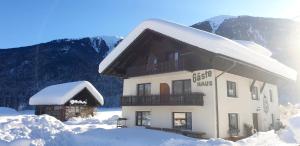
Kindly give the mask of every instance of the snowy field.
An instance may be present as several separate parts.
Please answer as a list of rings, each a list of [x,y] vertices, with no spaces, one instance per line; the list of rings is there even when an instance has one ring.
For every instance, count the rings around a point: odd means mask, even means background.
[[[79,118],[73,118],[66,122],[62,122],[50,116],[46,115],[37,116],[33,115],[33,111],[26,111],[18,112],[12,109],[0,107],[0,146],[24,146],[35,145],[40,146],[44,145],[49,146],[78,146],[82,145],[87,146],[203,146],[201,145],[208,146],[254,146],[252,145],[267,146],[295,145],[299,145],[295,143],[300,143],[300,114],[294,113],[288,118],[287,123],[288,127],[277,134],[273,131],[261,132],[248,138],[235,142],[228,141],[221,139],[214,139],[202,140],[191,138],[176,134],[140,128],[116,128],[116,120],[121,114],[120,108],[102,108],[97,112],[96,116],[85,119]],[[290,111],[285,113],[290,114]]]

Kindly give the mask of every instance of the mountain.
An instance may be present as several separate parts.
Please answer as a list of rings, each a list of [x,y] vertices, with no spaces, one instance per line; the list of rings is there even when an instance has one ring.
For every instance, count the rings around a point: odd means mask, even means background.
[[[9,106],[15,108],[21,108],[28,107],[28,99],[38,91],[47,86],[60,83],[81,80],[86,80],[91,82],[102,94],[105,98],[105,106],[119,106],[119,97],[122,93],[122,81],[116,77],[102,76],[98,73],[98,65],[120,40],[121,38],[110,36],[97,37],[76,39],[61,39],[26,47],[4,49],[0,49],[0,106]]]
[[[295,69],[300,73],[300,40],[300,24],[299,22],[287,19],[271,18],[256,17],[246,16],[227,16],[223,15],[221,16],[213,17],[213,18],[202,21],[191,26],[192,27],[209,32],[217,34],[230,39],[239,40],[243,40],[252,41],[265,47],[269,49],[273,53],[272,57],[289,66]],[[281,103],[292,102],[299,102],[300,98],[300,93],[298,90],[300,86],[300,82],[299,80],[295,83],[282,84],[279,86],[280,100]],[[300,77],[298,73],[298,80]]]
[[[50,85],[79,80],[88,80],[102,93],[105,98],[105,106],[119,106],[119,97],[122,93],[122,81],[116,77],[102,76],[97,71],[99,63],[106,57],[106,55],[123,39],[119,37],[109,36],[102,36],[98,37],[90,37],[78,39],[61,39],[26,47],[4,49],[0,49],[0,106],[9,106],[15,108],[24,108],[28,107],[28,99],[37,92],[43,88]],[[268,18],[245,16],[232,16],[222,15],[205,20],[195,24],[192,27],[217,34],[235,40],[246,40],[255,42],[269,49],[272,53],[274,58],[295,69],[300,73],[300,49],[300,23],[296,21],[286,19]],[[300,92],[298,90],[300,86],[300,80],[295,83],[283,84],[279,85],[280,95],[280,102],[285,103],[289,101],[294,102],[299,102]]]

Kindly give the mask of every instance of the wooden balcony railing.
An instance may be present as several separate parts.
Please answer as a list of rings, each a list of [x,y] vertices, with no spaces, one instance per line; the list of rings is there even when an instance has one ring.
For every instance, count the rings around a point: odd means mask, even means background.
[[[202,93],[197,93],[192,93],[184,95],[159,95],[139,96],[122,96],[121,99],[121,105],[124,106],[145,106],[149,105],[153,106],[168,105],[194,105],[203,106],[204,104],[203,98],[204,94]]]
[[[127,74],[130,76],[134,76],[145,75],[154,74],[170,72],[184,70],[185,68],[184,60],[182,59],[180,60],[174,61],[158,62],[157,64],[145,65],[129,67],[127,70]]]

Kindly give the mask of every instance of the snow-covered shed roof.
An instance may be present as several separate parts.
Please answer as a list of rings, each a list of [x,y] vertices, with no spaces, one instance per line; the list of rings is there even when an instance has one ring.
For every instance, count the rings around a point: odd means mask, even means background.
[[[208,51],[214,53],[223,55],[253,65],[280,76],[292,80],[297,80],[297,73],[294,69],[290,68],[274,59],[270,57],[257,52],[251,49],[246,45],[242,45],[234,41],[221,36],[200,30],[193,28],[166,21],[155,19],[151,19],[143,22],[139,25],[122,41],[119,44],[99,65],[99,73],[103,73],[115,59],[141,34],[147,29],[155,31],[167,36],[189,44]]]
[[[30,98],[29,103],[31,105],[62,105],[64,104],[81,91],[86,88],[95,98],[102,106],[104,103],[103,97],[91,83],[87,81],[77,81],[75,82],[71,82],[54,85],[49,86],[43,89],[34,95]]]

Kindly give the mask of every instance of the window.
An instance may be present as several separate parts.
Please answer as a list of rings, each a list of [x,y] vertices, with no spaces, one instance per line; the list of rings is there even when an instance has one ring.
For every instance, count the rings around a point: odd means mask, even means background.
[[[236,113],[230,113],[228,114],[229,124],[229,131],[230,135],[238,135],[239,131],[238,126],[238,114]]]
[[[192,130],[192,113],[190,112],[174,112],[173,115],[173,128],[176,129],[185,129]]]
[[[254,86],[251,91],[251,95],[253,100],[259,100],[258,89],[258,88]]]
[[[176,50],[175,52],[172,52],[168,53],[168,59],[166,60],[171,61],[177,62],[179,59],[179,54]]]
[[[273,102],[273,93],[271,89],[269,90],[270,102]]]
[[[179,67],[179,52],[175,51],[176,52],[172,52],[168,53],[167,60],[167,61],[175,63],[174,64],[174,69],[178,69]]]
[[[191,93],[191,80],[189,79],[185,80],[177,80],[172,82],[172,90],[173,94],[178,95],[187,94]]]
[[[236,90],[236,83],[231,81],[227,81],[227,96],[230,97],[237,97]]]
[[[273,129],[275,125],[275,118],[274,114],[271,114],[272,125]]]
[[[140,96],[150,95],[151,93],[151,84],[150,83],[146,83],[144,84],[138,84],[137,87],[137,95]]]
[[[136,126],[150,126],[150,120],[151,120],[150,116],[150,114],[151,116],[150,111],[137,111],[136,114]]]
[[[228,114],[229,116],[229,128],[232,129],[238,129],[238,114],[236,113],[230,113]]]
[[[148,65],[157,65],[157,58],[154,54],[150,54],[148,57]]]
[[[146,70],[149,71],[155,71],[159,68],[157,68],[158,62],[157,58],[154,54],[150,54],[148,57],[147,65],[146,66]]]

